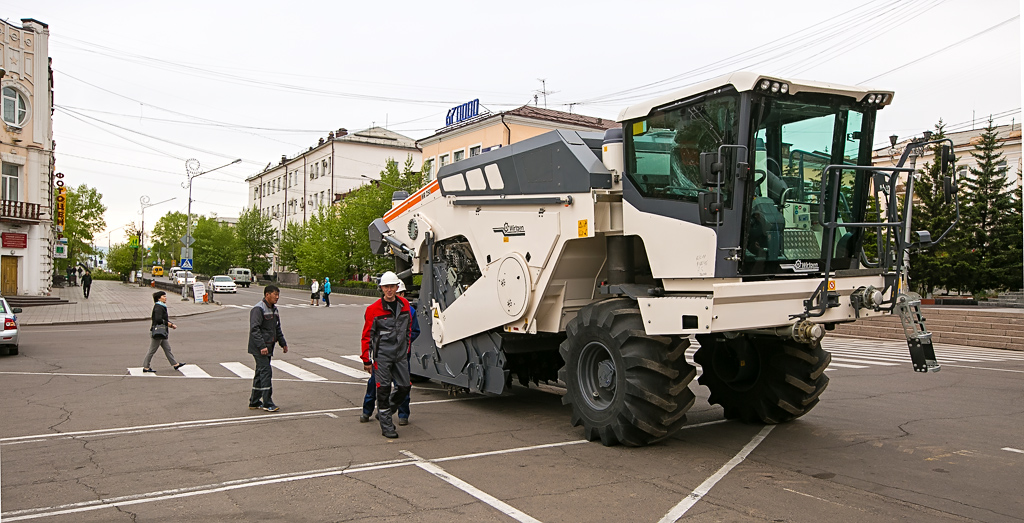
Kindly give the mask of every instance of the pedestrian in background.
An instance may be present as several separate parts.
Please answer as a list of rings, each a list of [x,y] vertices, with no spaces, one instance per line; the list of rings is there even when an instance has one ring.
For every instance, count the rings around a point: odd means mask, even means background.
[[[324,302],[326,307],[329,307],[330,305],[331,283],[329,277],[325,277],[325,280],[323,290]]]
[[[374,410],[376,401],[376,392],[375,379],[373,375],[368,378],[366,393],[364,397],[362,413],[360,417],[360,422],[367,423]],[[399,420],[398,425],[403,426],[408,424],[410,414],[411,390],[406,396],[405,400],[399,404],[397,411]],[[416,315],[416,308],[410,303],[410,308],[412,319],[412,323],[410,340],[410,344],[416,340],[420,333],[420,329]],[[405,299],[406,288],[404,282],[399,281],[398,287],[396,295],[401,298]],[[411,357],[411,349],[406,358],[406,363],[408,368]],[[397,383],[393,382],[397,388]]]
[[[158,347],[162,347],[166,357],[175,370],[187,364],[177,362],[172,353],[168,339],[169,337],[169,329],[176,329],[176,325],[170,322],[166,304],[167,296],[164,291],[157,291],[152,295],[155,302],[151,317],[151,344],[143,364],[143,372],[155,373],[151,366],[151,360]]]
[[[314,278],[311,285],[311,306],[319,306],[319,285],[318,281]]]
[[[92,278],[90,271],[85,271],[82,277],[81,281],[83,290],[84,298],[88,300],[91,289]]]
[[[366,372],[372,372],[375,378],[378,414],[382,435],[388,438],[398,438],[392,419],[392,415],[397,405],[404,402],[411,388],[408,359],[410,348],[412,317],[408,301],[396,295],[400,281],[394,272],[388,271],[382,275],[379,284],[383,297],[367,307],[364,316],[364,325],[361,340],[361,358]],[[393,381],[396,385],[394,398],[391,395]]]
[[[264,298],[250,310],[248,352],[253,355],[256,367],[249,404],[250,410],[261,409],[270,412],[275,412],[280,409],[272,400],[272,373],[271,362],[276,344],[280,344],[283,353],[288,353],[288,348],[282,332],[279,313],[276,305],[280,296],[280,289],[274,285],[267,285],[264,289]]]

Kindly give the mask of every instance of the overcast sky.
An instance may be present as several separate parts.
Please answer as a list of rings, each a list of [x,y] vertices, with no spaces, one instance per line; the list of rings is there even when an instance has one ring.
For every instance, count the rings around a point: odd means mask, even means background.
[[[125,241],[121,226],[141,219],[139,200],[145,194],[153,203],[176,198],[145,212],[147,231],[165,212],[186,210],[185,161],[195,157],[205,171],[241,157],[242,162],[194,180],[193,213],[236,217],[246,204],[247,178],[284,154],[292,156],[339,127],[355,131],[378,124],[416,139],[443,127],[446,109],[476,98],[492,112],[532,103],[545,78],[547,107],[614,119],[622,107],[696,81],[738,70],[895,90],[894,104],[881,111],[875,141],[880,147],[891,133],[905,138],[930,128],[941,118],[957,130],[983,124],[990,113],[1001,123],[1021,122],[1020,0],[906,0],[638,1],[388,2],[175,1],[167,2],[52,0],[26,2],[0,0],[0,15],[17,26],[24,17],[48,23],[55,81],[54,137],[57,142],[56,165],[70,184],[95,186],[103,195],[108,229],[95,238],[98,245]]]

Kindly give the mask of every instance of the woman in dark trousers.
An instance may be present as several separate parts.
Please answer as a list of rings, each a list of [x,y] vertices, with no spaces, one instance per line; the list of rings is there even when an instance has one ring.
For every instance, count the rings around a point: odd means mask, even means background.
[[[158,291],[153,294],[155,304],[152,312],[151,335],[152,338],[149,350],[144,360],[143,368],[143,372],[156,372],[150,366],[152,358],[158,347],[162,347],[165,355],[176,371],[187,363],[177,363],[172,353],[168,339],[169,335],[159,336],[153,334],[154,326],[163,325],[170,329],[176,329],[176,325],[170,322],[166,306],[167,294],[163,291]]]

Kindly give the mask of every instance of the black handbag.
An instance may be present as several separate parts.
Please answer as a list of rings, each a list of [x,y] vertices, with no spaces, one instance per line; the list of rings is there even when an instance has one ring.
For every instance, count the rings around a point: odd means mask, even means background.
[[[163,324],[155,325],[151,328],[151,337],[155,339],[167,339],[168,335],[168,329],[167,325]]]

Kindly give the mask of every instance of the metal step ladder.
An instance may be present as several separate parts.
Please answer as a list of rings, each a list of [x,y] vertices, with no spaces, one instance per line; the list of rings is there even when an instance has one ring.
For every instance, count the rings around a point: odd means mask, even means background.
[[[910,351],[914,372],[937,372],[941,370],[936,358],[932,342],[932,333],[928,332],[925,326],[925,320],[921,312],[921,296],[915,293],[900,294],[897,299],[896,308],[900,317]]]

